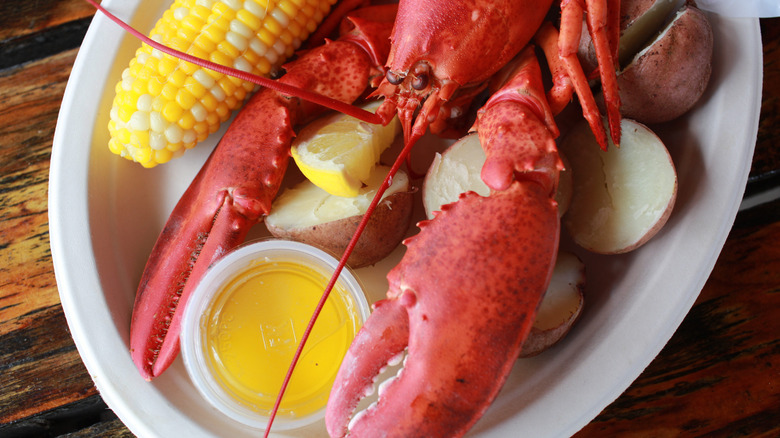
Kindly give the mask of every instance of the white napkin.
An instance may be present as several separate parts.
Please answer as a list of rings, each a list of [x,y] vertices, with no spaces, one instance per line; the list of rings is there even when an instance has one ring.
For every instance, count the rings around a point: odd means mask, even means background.
[[[696,4],[700,9],[714,12],[721,15],[735,17],[776,17],[780,16],[780,0],[696,0]]]

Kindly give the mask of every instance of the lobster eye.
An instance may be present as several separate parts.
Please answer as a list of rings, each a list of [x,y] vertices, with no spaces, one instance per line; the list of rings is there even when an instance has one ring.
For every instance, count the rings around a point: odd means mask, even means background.
[[[415,76],[411,84],[413,88],[419,91],[425,89],[427,86],[429,81],[429,77],[427,73],[422,73],[421,75]]]
[[[393,85],[398,85],[403,81],[403,77],[397,73],[393,72],[392,70],[388,70],[386,74],[386,78],[389,83]]]

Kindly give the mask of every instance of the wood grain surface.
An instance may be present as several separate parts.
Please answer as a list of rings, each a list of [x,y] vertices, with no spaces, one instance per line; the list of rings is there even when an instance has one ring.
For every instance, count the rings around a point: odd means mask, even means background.
[[[91,437],[133,436],[102,401],[73,344],[58,297],[49,244],[47,202],[49,164],[53,134],[61,99],[79,46],[94,10],[82,0],[36,0],[0,2],[0,215],[0,437],[52,436]],[[780,436],[780,216],[780,200],[741,211],[717,263],[696,304],[666,347],[629,389],[576,436],[723,436]],[[762,113],[748,194],[780,186],[780,26],[780,19],[762,19],[765,72]]]

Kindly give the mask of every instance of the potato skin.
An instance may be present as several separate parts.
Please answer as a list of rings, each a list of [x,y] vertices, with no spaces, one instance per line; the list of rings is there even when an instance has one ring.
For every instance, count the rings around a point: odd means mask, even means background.
[[[581,315],[584,302],[581,290],[580,304],[576,312],[568,320],[556,327],[546,330],[542,330],[533,326],[522,346],[519,358],[527,358],[536,356],[559,343],[570,331]]]
[[[535,356],[554,346],[564,338],[578,320],[583,310],[585,298],[584,294],[586,285],[585,266],[579,258],[574,253],[560,250],[550,284],[537,312],[536,319],[522,347],[519,358],[525,358]],[[560,310],[553,315],[545,312],[545,307],[561,309],[562,297],[568,297],[565,307],[570,313],[562,320]]]
[[[704,13],[693,7],[685,6],[666,33],[646,50],[638,55],[617,77],[622,105],[621,112],[623,116],[648,124],[665,122],[676,118],[690,110],[702,96],[709,82],[713,49],[713,31]]]
[[[387,197],[378,204],[364,231],[347,262],[350,267],[358,268],[375,264],[395,249],[405,236],[412,220],[413,193],[409,191],[395,193]],[[362,219],[362,215],[354,216],[304,228],[284,229],[267,224],[269,232],[276,237],[293,240],[319,247],[332,253],[335,257],[340,258]]]

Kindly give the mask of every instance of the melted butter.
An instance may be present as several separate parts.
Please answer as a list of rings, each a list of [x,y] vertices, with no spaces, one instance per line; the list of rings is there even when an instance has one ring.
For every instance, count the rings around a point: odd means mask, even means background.
[[[223,388],[236,399],[257,412],[268,414],[272,408],[288,368],[303,334],[330,276],[297,262],[279,261],[260,261],[239,275],[222,288],[206,316],[207,330],[205,349],[212,369]],[[341,284],[337,282],[315,324],[283,398],[278,416],[298,417],[310,414],[324,407],[341,361],[357,331],[360,323],[353,299]]]

